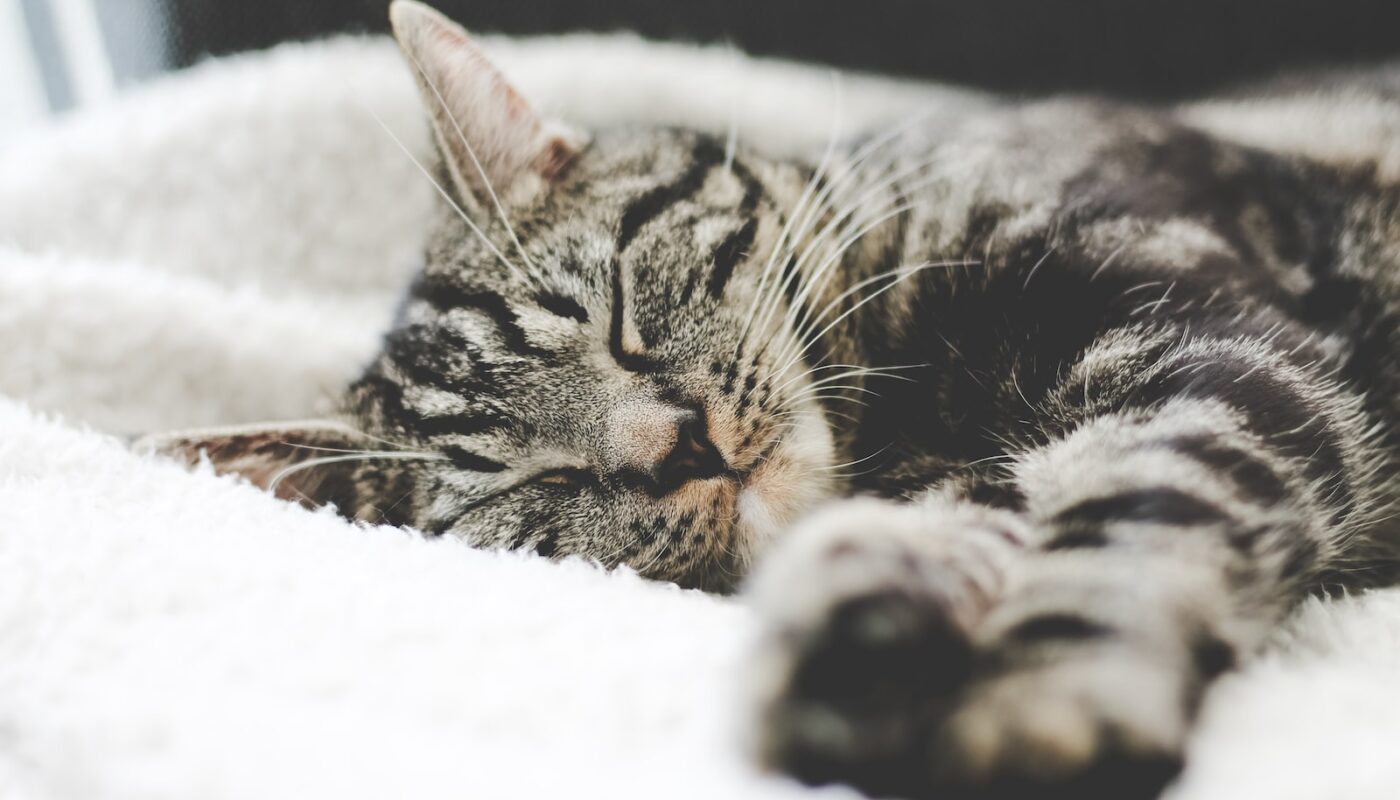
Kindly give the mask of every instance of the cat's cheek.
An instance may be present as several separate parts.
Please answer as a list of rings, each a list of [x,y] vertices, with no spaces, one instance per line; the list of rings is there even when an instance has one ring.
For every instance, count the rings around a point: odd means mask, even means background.
[[[736,505],[736,539],[741,545],[739,551],[751,561],[758,551],[765,549],[768,544],[777,539],[782,530],[787,526],[788,521],[778,514],[778,510],[766,497],[764,491],[760,488],[750,485],[739,490]]]
[[[750,563],[783,537],[795,522],[834,496],[838,487],[830,475],[835,453],[830,431],[818,414],[803,414],[804,418],[785,439],[775,453],[748,476],[741,489],[736,503],[738,536],[742,551]]]

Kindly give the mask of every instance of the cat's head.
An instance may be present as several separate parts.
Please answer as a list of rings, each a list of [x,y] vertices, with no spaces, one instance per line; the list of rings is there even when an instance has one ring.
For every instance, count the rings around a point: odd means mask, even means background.
[[[442,160],[430,174],[441,196],[441,215],[419,274],[379,355],[346,395],[344,420],[333,424],[244,431],[183,444],[292,497],[334,502],[354,517],[406,522],[427,532],[460,536],[477,545],[532,549],[553,556],[577,554],[691,585],[723,587],[744,571],[754,554],[792,519],[831,492],[834,445],[798,329],[814,327],[793,312],[803,281],[791,279],[793,210],[810,177],[798,168],[732,149],[722,137],[676,129],[621,130],[587,136],[541,119],[456,24],[420,4],[398,0],[391,9],[394,30],[421,90]]]

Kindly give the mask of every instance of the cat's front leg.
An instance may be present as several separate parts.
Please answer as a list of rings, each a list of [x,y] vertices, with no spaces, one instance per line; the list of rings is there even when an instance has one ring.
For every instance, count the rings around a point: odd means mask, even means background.
[[[945,716],[974,669],[974,634],[1007,587],[1031,532],[1014,513],[932,499],[916,504],[859,498],[834,504],[803,522],[766,560],[750,585],[750,594],[765,628],[749,676],[757,717],[753,745],[762,762],[813,783],[839,781],[877,792],[907,793],[927,783],[928,744],[936,722]]]

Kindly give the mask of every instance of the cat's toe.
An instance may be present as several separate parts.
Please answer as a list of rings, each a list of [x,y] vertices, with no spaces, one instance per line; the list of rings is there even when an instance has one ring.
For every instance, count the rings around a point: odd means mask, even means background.
[[[968,800],[1040,800],[1053,797],[1071,797],[1077,800],[1150,800],[1158,797],[1183,768],[1181,758],[1176,755],[1107,751],[1071,776],[1053,780],[1045,780],[1018,774],[1004,775],[983,784],[943,793],[942,797]]]
[[[894,588],[849,599],[833,607],[825,625],[811,632],[797,645],[784,689],[772,698],[762,713],[759,752],[764,762],[810,784],[844,782],[877,793],[908,793],[922,781],[922,743],[967,674],[971,663],[971,645],[936,598]]]
[[[948,715],[930,741],[930,765],[939,797],[1017,799],[1065,796],[1089,800],[1151,800],[1180,772],[1182,749],[1189,716],[1181,682],[1171,670],[1142,659],[1112,655],[1095,661],[1067,661],[974,682],[967,687],[956,711]]]

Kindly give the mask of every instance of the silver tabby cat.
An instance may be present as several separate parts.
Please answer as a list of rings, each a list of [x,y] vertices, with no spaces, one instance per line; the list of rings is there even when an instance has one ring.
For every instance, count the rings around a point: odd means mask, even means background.
[[[1388,580],[1394,551],[1400,409],[1400,183],[1363,151],[1332,160],[1245,146],[1192,127],[1178,113],[1085,101],[997,103],[929,114],[805,160],[773,160],[690,129],[624,129],[582,133],[540,120],[459,27],[426,7],[399,0],[390,16],[432,120],[442,160],[423,169],[442,195],[427,259],[377,357],[346,393],[340,422],[166,440],[175,452],[199,452],[285,496],[482,545],[629,565],[648,577],[724,592],[746,577],[768,633],[751,666],[757,757],[802,779],[912,796],[1151,797],[1175,775],[1205,687],[1257,647],[1279,618],[1309,593]],[[1361,82],[1350,89],[1376,103],[1400,103],[1393,87]]]

